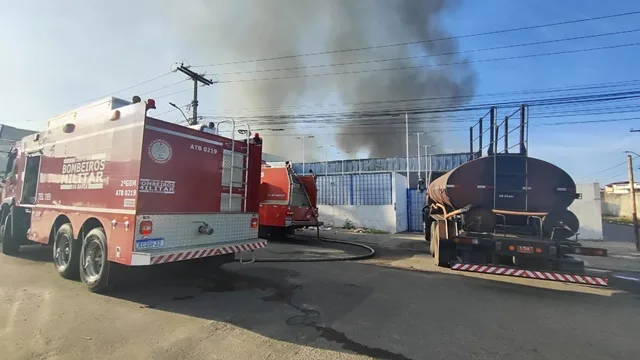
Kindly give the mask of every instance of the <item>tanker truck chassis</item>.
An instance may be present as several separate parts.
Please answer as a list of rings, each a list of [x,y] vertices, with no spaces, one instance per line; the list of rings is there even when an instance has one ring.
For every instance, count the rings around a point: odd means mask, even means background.
[[[449,266],[452,270],[564,282],[600,286],[608,286],[608,278],[585,274],[584,262],[571,256],[572,254],[590,256],[607,256],[607,249],[584,247],[576,240],[556,240],[543,238],[538,235],[517,234],[513,228],[508,231],[490,233],[474,232],[461,230],[461,214],[441,214],[426,212],[425,225],[429,224],[426,238],[430,244],[430,251],[435,265],[443,267]],[[527,228],[520,228],[521,232],[526,232]]]
[[[570,255],[607,256],[606,249],[584,247],[578,242],[579,218],[568,208],[574,201],[582,198],[573,179],[562,169],[548,162],[528,156],[528,108],[524,104],[519,110],[506,117],[502,123],[497,124],[497,109],[494,107],[470,129],[470,160],[433,180],[428,186],[423,211],[425,238],[430,244],[430,251],[437,266],[449,266],[454,270],[467,271],[605,286],[608,282],[606,277],[586,275],[583,261]],[[498,147],[500,130],[503,125],[502,134],[508,134],[519,127],[520,141],[511,147],[504,135],[504,148],[500,152]],[[519,126],[512,130],[508,128],[509,118],[519,114]],[[482,136],[489,132],[488,152],[483,155]],[[481,130],[484,117],[489,117],[490,123],[488,131]],[[475,126],[479,135],[474,139]],[[478,151],[473,146],[477,139]],[[423,190],[422,181],[418,187]]]

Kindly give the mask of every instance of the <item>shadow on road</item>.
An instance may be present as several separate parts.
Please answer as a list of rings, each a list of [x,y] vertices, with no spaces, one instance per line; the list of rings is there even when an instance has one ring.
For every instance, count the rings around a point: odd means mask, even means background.
[[[537,302],[543,299],[553,304],[574,305],[576,301],[599,305],[611,299],[597,295],[554,290],[433,272],[416,272],[385,268],[359,263],[253,264],[249,265],[229,264],[217,269],[211,269],[206,262],[190,263],[185,262],[145,268],[130,268],[122,270],[120,286],[110,296],[140,304],[141,308],[164,311],[229,323],[273,339],[317,348],[335,350],[337,346],[342,350],[381,359],[419,359],[421,353],[418,337],[428,337],[431,327],[419,328],[424,334],[417,336],[415,327],[400,328],[393,326],[399,313],[411,308],[414,316],[421,318],[439,318],[428,310],[436,306],[445,310],[464,299],[473,299],[474,303],[482,303],[488,313],[500,314],[502,307],[519,307],[519,303]],[[369,332],[373,330],[383,333],[393,332],[395,337],[379,342],[369,339],[363,342],[357,334]],[[455,330],[443,314],[443,322],[437,332]],[[456,310],[477,317],[472,308]],[[383,345],[390,342],[396,346]]]
[[[378,359],[412,359],[439,358],[445,348],[453,358],[463,358],[491,339],[477,336],[485,333],[489,323],[492,331],[490,338],[498,340],[489,347],[490,358],[498,358],[499,354],[516,352],[522,356],[522,349],[544,346],[545,341],[538,342],[531,324],[573,337],[573,343],[602,336],[593,322],[619,325],[630,316],[626,313],[613,313],[613,308],[634,311],[628,295],[607,297],[598,295],[556,290],[435,272],[392,269],[356,262],[261,264],[242,265],[235,263],[216,268],[214,258],[137,268],[115,267],[119,285],[108,296],[138,304],[142,311],[162,311],[231,324],[272,339],[322,349],[355,353]],[[51,248],[36,247],[23,254],[28,259],[51,259]],[[405,258],[408,254],[395,254],[393,249],[379,249],[379,256]],[[585,305],[595,316],[583,316]],[[519,338],[503,341],[514,333],[520,333]],[[585,329],[577,333],[574,328]]]
[[[16,257],[26,260],[37,262],[52,262],[53,256],[53,247],[48,245],[24,245],[20,247],[20,250]]]
[[[211,271],[204,262],[200,264],[179,263],[142,269],[120,269],[127,275],[120,277],[120,286],[110,296],[138,303],[140,307],[177,313],[204,319],[226,322],[277,340],[334,350],[336,346],[318,346],[317,343],[334,343],[344,350],[376,358],[406,360],[405,356],[378,347],[364,345],[351,339],[345,334],[333,328],[331,324],[340,320],[355,309],[374,292],[374,288],[366,285],[346,282],[339,278],[324,277],[319,281],[312,281],[303,277],[299,271],[282,266],[255,264],[248,266],[230,264]]]

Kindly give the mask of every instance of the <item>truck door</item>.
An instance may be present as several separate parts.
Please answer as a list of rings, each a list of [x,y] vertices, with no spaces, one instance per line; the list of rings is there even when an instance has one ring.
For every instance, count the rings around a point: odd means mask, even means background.
[[[34,153],[32,154],[28,154],[27,156],[24,174],[23,185],[21,199],[21,203],[26,204],[36,204],[37,200],[37,190],[39,179],[39,174],[41,159],[41,153]]]

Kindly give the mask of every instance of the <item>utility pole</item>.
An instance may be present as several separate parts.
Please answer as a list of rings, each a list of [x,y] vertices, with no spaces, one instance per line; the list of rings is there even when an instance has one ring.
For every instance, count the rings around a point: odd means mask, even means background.
[[[629,178],[629,182],[632,206],[632,219],[634,231],[636,250],[640,251],[640,236],[639,232],[637,215],[636,196],[634,176],[632,159],[632,155],[627,155],[628,165]]]
[[[417,156],[418,164],[418,179],[420,179],[421,168],[420,147],[420,133],[417,133],[417,139],[418,157]]]
[[[406,168],[407,186],[410,187],[410,181],[409,160],[409,136],[408,117],[408,113],[405,113],[405,118],[406,138]]]
[[[193,114],[192,117],[188,123],[190,125],[196,125],[198,122],[197,114],[198,100],[198,82],[208,86],[215,83],[201,75],[190,70],[188,66],[186,67],[182,64],[176,69],[183,73],[192,79],[194,83],[193,97],[192,106],[192,110]]]

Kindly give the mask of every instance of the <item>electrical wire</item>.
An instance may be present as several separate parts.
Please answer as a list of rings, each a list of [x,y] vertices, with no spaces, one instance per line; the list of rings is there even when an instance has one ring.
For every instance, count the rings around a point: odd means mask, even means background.
[[[533,42],[516,44],[498,46],[444,53],[385,59],[378,59],[339,63],[321,64],[317,65],[289,67],[270,69],[266,69],[243,71],[237,71],[217,73],[218,76],[231,75],[237,75],[269,72],[302,70],[319,68],[367,64],[394,61],[412,60],[443,56],[459,55],[487,51],[491,51],[530,46],[563,42],[586,39],[640,32],[640,29],[627,30],[598,34],[558,39]]]
[[[612,45],[592,48],[568,50],[553,52],[513,56],[487,59],[460,61],[441,64],[432,64],[409,66],[398,67],[379,69],[368,69],[326,73],[314,74],[304,74],[259,78],[242,79],[219,81],[220,84],[227,83],[238,83],[245,82],[266,81],[281,80],[327,76],[348,75],[375,72],[392,71],[429,68],[449,66],[484,63],[499,61],[504,61],[531,58],[589,52],[592,51],[607,50],[631,47],[640,45],[640,42],[617,45]]]
[[[554,105],[582,103],[586,104],[598,102],[640,98],[640,90],[604,93],[592,93],[583,95],[579,95],[559,97],[550,97],[535,99],[524,99],[516,101],[480,103],[472,104],[463,107],[454,105],[448,106],[435,106],[389,109],[369,111],[359,111],[316,113],[277,115],[248,116],[233,116],[237,119],[261,119],[275,122],[284,120],[290,120],[299,121],[303,119],[310,119],[314,120],[342,118],[346,120],[351,121],[362,118],[398,116],[406,114],[413,115],[454,113],[485,110],[493,106],[502,107],[515,107],[525,104],[531,106]]]
[[[619,167],[627,164],[627,161],[625,161],[605,169],[579,178],[577,179],[579,180],[587,178],[604,173],[617,168]],[[632,159],[638,158],[638,156],[637,155],[633,155]],[[617,175],[614,177],[616,177],[621,175]]]
[[[636,15],[640,14],[640,11],[627,12],[601,16],[572,20],[550,23],[521,27],[489,31],[485,32],[437,38],[415,41],[371,46],[346,49],[334,50],[282,56],[278,56],[249,60],[243,60],[192,66],[195,67],[204,67],[230,65],[248,63],[287,59],[311,56],[349,52],[385,48],[421,44],[434,42],[493,35],[529,30],[573,24]]]
[[[253,108],[224,108],[215,110],[212,112],[224,112],[281,110],[285,111],[309,108],[314,107],[354,107],[366,105],[374,105],[395,103],[416,102],[430,102],[448,100],[452,102],[471,98],[494,97],[506,96],[511,95],[545,93],[553,93],[558,92],[596,89],[601,90],[612,87],[622,87],[636,84],[640,84],[640,79],[622,81],[594,83],[572,86],[555,87],[547,88],[527,89],[503,92],[496,92],[467,95],[462,95],[439,97],[416,98],[391,100],[376,100],[351,103],[321,103],[271,107]]]
[[[83,102],[85,103],[89,103],[94,101],[99,100],[112,95],[126,91],[137,87],[154,81],[166,76],[172,73],[170,70],[169,72],[167,72],[149,79],[138,83],[127,87],[107,94],[90,100]]]

